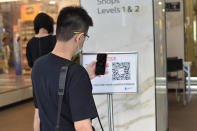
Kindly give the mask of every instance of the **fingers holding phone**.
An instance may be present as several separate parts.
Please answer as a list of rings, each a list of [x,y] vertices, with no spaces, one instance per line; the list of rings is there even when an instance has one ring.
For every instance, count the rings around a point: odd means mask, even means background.
[[[91,62],[90,64],[88,64],[86,69],[91,80],[95,78],[96,76],[95,72],[96,68],[96,61]]]
[[[103,54],[99,53],[98,55],[97,53],[97,61],[94,61],[89,64],[88,64],[86,69],[88,73],[91,80],[95,78],[96,77],[101,77],[99,76],[107,74],[106,68],[108,67],[107,60],[107,54]]]

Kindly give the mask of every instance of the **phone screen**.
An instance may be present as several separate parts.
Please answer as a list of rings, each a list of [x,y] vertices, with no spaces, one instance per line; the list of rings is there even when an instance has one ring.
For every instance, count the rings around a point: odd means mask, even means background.
[[[97,54],[97,58],[96,69],[95,74],[98,75],[104,75],[105,73],[106,66],[107,54]]]

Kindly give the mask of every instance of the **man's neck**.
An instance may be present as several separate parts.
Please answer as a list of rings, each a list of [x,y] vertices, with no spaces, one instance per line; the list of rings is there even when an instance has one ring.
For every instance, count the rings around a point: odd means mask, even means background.
[[[55,47],[52,52],[54,54],[58,56],[66,59],[71,60],[71,59],[73,55],[73,51],[72,44],[68,42],[66,43],[59,41],[57,41]]]
[[[39,31],[39,33],[34,36],[36,37],[44,37],[49,35],[47,30],[43,28],[42,27]]]

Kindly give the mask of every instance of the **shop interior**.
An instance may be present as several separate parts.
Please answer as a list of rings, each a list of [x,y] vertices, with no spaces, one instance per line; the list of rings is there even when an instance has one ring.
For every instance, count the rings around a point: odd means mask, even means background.
[[[34,32],[33,21],[35,17],[38,13],[42,12],[46,13],[52,17],[56,23],[57,16],[59,11],[64,7],[69,6],[79,6],[79,0],[66,0],[68,1],[62,0],[0,0],[0,97],[3,96],[0,103],[0,107],[9,104],[26,99],[32,97],[31,84],[30,73],[31,75],[31,69],[28,65],[26,57],[26,47],[28,42],[35,34]],[[7,95],[8,99],[12,99],[9,96],[11,92],[15,92],[13,96],[12,95],[13,100],[4,99],[5,95]],[[27,94],[22,96],[21,94]],[[19,93],[22,91],[23,93]],[[55,24],[54,27],[55,29]]]

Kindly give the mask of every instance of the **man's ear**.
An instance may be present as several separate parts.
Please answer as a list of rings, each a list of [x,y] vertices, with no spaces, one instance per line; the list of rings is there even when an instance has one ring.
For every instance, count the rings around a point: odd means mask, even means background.
[[[78,42],[82,40],[83,38],[83,34],[85,33],[79,33],[81,34],[76,34],[75,37],[75,41]]]

